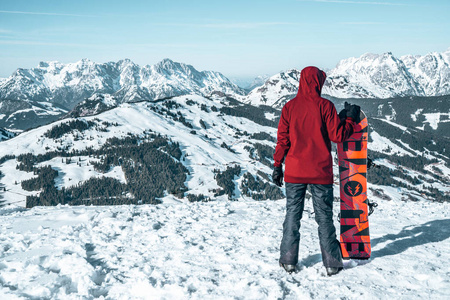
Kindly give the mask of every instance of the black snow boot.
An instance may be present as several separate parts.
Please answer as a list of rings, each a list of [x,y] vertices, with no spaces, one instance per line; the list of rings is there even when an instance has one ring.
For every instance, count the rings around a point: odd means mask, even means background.
[[[340,272],[343,268],[341,267],[327,267],[326,270],[328,276],[331,276],[336,274]]]
[[[280,266],[284,268],[286,272],[291,273],[295,272],[296,267],[295,265],[285,264],[280,263]]]

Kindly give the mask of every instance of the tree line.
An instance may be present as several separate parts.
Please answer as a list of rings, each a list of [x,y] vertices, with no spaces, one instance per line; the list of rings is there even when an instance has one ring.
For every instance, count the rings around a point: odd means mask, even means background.
[[[158,198],[163,197],[165,191],[182,198],[187,189],[184,184],[189,172],[179,161],[182,153],[178,144],[160,135],[151,133],[144,136],[130,135],[122,139],[116,137],[108,139],[106,143],[98,150],[90,148],[80,151],[73,151],[69,153],[62,151],[51,152],[41,155],[24,154],[18,157],[20,169],[33,171],[38,177],[22,182],[22,187],[27,190],[41,190],[40,196],[27,196],[27,207],[32,207],[36,205],[55,205],[59,203],[75,205],[82,204],[107,205],[136,203],[159,203]],[[126,185],[115,179],[106,177],[90,179],[73,187],[57,190],[54,180],[57,176],[58,172],[50,167],[35,168],[35,164],[48,160],[56,156],[60,156],[67,159],[73,156],[89,156],[93,158],[97,158],[99,162],[90,161],[97,172],[106,173],[114,166],[120,166],[125,174]]]

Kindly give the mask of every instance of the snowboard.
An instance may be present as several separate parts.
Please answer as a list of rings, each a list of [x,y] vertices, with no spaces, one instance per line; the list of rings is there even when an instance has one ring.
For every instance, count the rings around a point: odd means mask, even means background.
[[[367,153],[368,131],[368,123],[366,115],[361,111],[355,126],[353,134],[345,141],[337,145],[339,165],[340,195],[340,244],[343,259],[370,259],[371,249],[369,232],[368,211],[367,186]]]

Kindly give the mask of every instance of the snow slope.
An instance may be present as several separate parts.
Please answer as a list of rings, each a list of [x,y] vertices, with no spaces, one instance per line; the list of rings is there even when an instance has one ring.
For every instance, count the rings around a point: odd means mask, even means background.
[[[373,251],[371,259],[364,261],[346,260],[344,271],[333,277],[327,277],[321,262],[317,233],[311,201],[307,201],[301,231],[299,273],[288,275],[278,266],[279,246],[285,209],[285,201],[225,201],[202,203],[104,207],[36,207],[32,209],[0,209],[0,228],[2,237],[0,241],[0,298],[5,299],[146,299],[448,299],[450,288],[448,262],[450,258],[450,208],[448,203],[404,202],[396,198],[391,201],[379,201],[379,208],[370,218]]]
[[[0,143],[0,157],[7,155],[18,155],[27,153],[42,154],[64,148],[69,151],[74,149],[81,150],[91,147],[98,149],[111,137],[123,138],[131,134],[140,134],[149,129],[168,137],[181,144],[184,158],[183,162],[191,173],[186,184],[192,194],[203,194],[211,196],[214,194],[211,190],[218,188],[214,176],[214,169],[224,170],[229,165],[234,165],[237,161],[244,170],[254,174],[259,170],[270,175],[271,169],[267,166],[249,158],[249,152],[243,148],[250,145],[254,142],[260,142],[251,139],[247,136],[236,136],[236,130],[245,131],[250,135],[254,133],[264,132],[276,136],[276,128],[260,125],[248,119],[226,115],[217,112],[201,110],[201,104],[209,107],[214,106],[219,109],[227,104],[221,98],[209,99],[196,95],[189,95],[172,98],[180,105],[179,109],[188,122],[192,124],[193,128],[189,128],[179,122],[175,122],[166,115],[155,112],[154,107],[163,107],[164,102],[156,103],[149,102],[131,103],[124,103],[117,107],[94,116],[78,118],[98,123],[107,122],[118,125],[109,127],[104,131],[92,128],[81,133],[71,132],[56,140],[45,136],[46,132],[57,125],[69,122],[74,119],[65,119],[23,133],[10,140]],[[66,165],[59,157],[41,164],[51,166],[60,172],[58,179],[58,188],[65,187],[100,175],[87,165],[87,157],[82,158],[83,162],[81,167],[77,166],[78,158],[73,159],[72,164]],[[20,182],[29,178],[20,171],[15,169],[17,159],[12,159],[0,165],[0,172],[7,175],[0,179],[0,186],[6,186],[7,192],[3,194],[7,203],[15,203],[25,206],[25,200],[28,193],[20,188]],[[120,169],[104,175],[124,181],[123,174]],[[220,146],[224,143],[228,144],[234,153]],[[195,105],[187,105],[188,100],[195,101]],[[203,128],[200,124],[200,120],[204,121],[207,127]],[[75,135],[82,135],[81,139],[76,139]],[[195,134],[190,132],[195,129]],[[16,180],[18,185],[13,184]]]
[[[258,124],[248,118],[232,116],[220,112],[220,108],[228,108],[232,106],[225,97],[207,98],[196,95],[187,95],[170,99],[178,106],[172,107],[171,112],[183,115],[186,121],[193,126],[188,127],[170,117],[163,109],[167,100],[156,102],[125,103],[94,116],[82,117],[78,119],[96,123],[97,125],[80,133],[76,130],[65,134],[57,139],[49,138],[45,133],[55,126],[73,121],[69,118],[25,132],[7,141],[0,143],[0,156],[30,153],[37,155],[60,149],[73,150],[81,150],[91,147],[98,149],[111,137],[124,138],[130,134],[139,135],[148,130],[161,134],[180,144],[182,155],[181,161],[190,173],[185,182],[190,194],[202,194],[215,199],[214,192],[218,187],[215,177],[214,169],[224,170],[229,166],[240,165],[242,172],[235,181],[237,200],[241,195],[239,188],[245,171],[255,175],[258,171],[269,176],[272,171],[270,164],[272,153],[268,148],[268,164],[264,164],[249,153],[256,143],[275,147],[274,140],[260,140],[250,137],[257,133],[265,133],[274,138],[276,134],[276,128]],[[413,160],[417,157],[421,163],[427,165],[419,158],[437,159],[436,168],[440,169],[446,165],[445,153],[439,150],[447,145],[441,142],[430,151],[423,149],[422,145],[430,149],[433,142],[428,134],[424,140],[401,139],[410,135],[420,136],[394,121],[376,118],[380,123],[385,123],[388,127],[373,128],[370,133],[371,139],[368,146],[375,159],[379,154],[385,155],[403,157]],[[410,181],[406,186],[413,186],[415,190],[399,188],[397,195],[412,195],[417,198],[432,200],[438,192],[429,188],[435,188],[446,197],[450,191],[449,178],[444,168],[436,178],[429,177],[429,171],[416,168],[416,172],[407,172],[405,168],[401,168],[397,158],[393,157],[394,164]],[[87,181],[90,177],[108,176],[124,182],[123,173],[119,168],[102,175],[96,172],[87,164],[88,158],[82,157],[81,166],[78,166],[78,158],[73,159],[71,164],[67,164],[59,157],[43,162],[40,166],[49,165],[59,172],[56,185],[59,189]],[[31,194],[20,187],[22,181],[33,177],[33,172],[27,173],[16,169],[17,159],[9,159],[0,165],[0,172],[6,176],[0,177],[0,188],[5,186],[6,192],[0,191],[0,205],[14,204],[25,206],[25,198]],[[276,120],[276,114],[266,112],[264,115],[267,120]],[[370,188],[379,189],[384,187],[370,184]],[[402,131],[398,134],[388,135],[396,129]],[[333,174],[338,174],[337,163]],[[224,148],[223,144],[227,145],[230,149]]]
[[[67,109],[52,104],[47,102],[40,102],[24,100],[0,100],[0,126],[12,130],[24,130],[53,122],[68,112]]]

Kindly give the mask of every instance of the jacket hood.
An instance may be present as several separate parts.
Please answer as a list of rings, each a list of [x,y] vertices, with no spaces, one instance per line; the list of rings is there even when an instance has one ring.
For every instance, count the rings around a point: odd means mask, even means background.
[[[303,69],[301,72],[299,88],[297,95],[313,94],[320,96],[321,94],[322,88],[326,79],[326,73],[316,67],[311,66]]]

